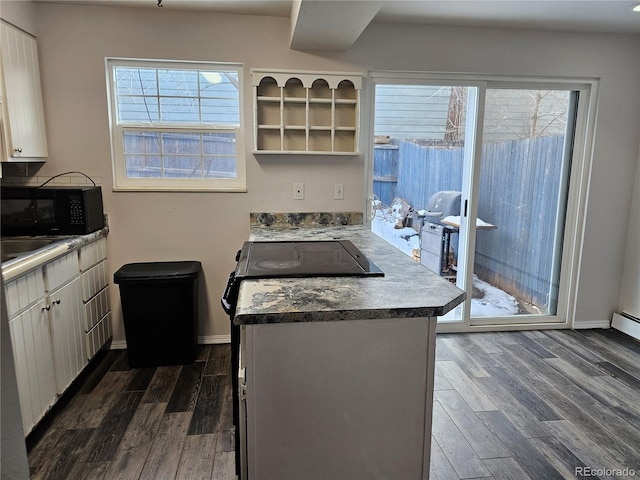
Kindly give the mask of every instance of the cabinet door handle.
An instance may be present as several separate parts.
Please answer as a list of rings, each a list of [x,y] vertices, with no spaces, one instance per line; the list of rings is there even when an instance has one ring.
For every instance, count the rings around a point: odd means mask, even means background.
[[[46,306],[42,308],[43,312],[45,310],[50,311],[51,309],[54,305],[58,305],[61,303],[61,299],[56,299],[58,300],[53,300],[51,304],[47,304]]]
[[[14,150],[15,153],[22,153],[22,148],[20,147],[16,148]]]

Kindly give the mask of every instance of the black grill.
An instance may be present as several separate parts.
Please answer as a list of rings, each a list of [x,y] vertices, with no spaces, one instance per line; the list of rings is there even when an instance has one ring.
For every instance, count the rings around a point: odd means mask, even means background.
[[[426,207],[425,220],[432,223],[441,225],[442,224],[441,220],[448,216],[459,216],[461,209],[461,192],[457,191],[440,191],[431,196]]]
[[[455,272],[449,261],[449,254],[451,247],[451,233],[458,233],[458,228],[441,223],[447,216],[461,216],[461,191],[440,191],[431,196],[428,202],[425,215],[425,223],[421,231],[421,253],[420,260],[423,265],[442,276],[455,276]]]

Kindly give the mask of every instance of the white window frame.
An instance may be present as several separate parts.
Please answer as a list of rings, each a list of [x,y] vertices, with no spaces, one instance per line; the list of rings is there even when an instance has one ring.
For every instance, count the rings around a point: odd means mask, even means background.
[[[201,191],[224,192],[246,192],[246,163],[245,158],[243,65],[239,63],[202,62],[119,58],[107,57],[105,61],[109,121],[111,140],[113,179],[113,191]],[[150,123],[118,122],[117,97],[115,93],[114,67],[124,67],[138,68],[229,71],[237,73],[239,94],[239,125],[235,126],[208,124],[172,124],[168,123],[154,124]],[[141,178],[127,177],[124,154],[123,136],[126,131],[135,132],[148,131],[162,133],[176,132],[195,133],[234,133],[236,152],[236,178],[175,178],[155,177]]]

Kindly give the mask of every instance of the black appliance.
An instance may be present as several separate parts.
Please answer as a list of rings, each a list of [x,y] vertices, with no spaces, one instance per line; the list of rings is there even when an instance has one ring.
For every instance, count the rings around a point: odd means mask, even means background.
[[[86,186],[84,187],[4,187],[0,188],[1,206],[1,232],[3,236],[66,235],[79,235],[91,233],[104,227],[104,217],[101,186]]]
[[[451,235],[458,233],[458,228],[442,223],[443,219],[449,216],[461,216],[461,191],[439,191],[430,197],[425,214],[425,221],[420,232],[421,253],[420,258],[420,263],[439,275],[449,278],[455,278],[455,269],[450,265]]]
[[[241,250],[236,254],[236,268],[230,275],[222,300],[222,304],[226,313],[233,317],[240,282],[245,279],[257,279],[283,277],[352,276],[385,275],[373,262],[369,261],[351,241],[345,240],[329,240],[327,241],[287,241],[245,242]]]
[[[424,214],[428,222],[436,224],[442,224],[441,220],[448,216],[459,216],[461,213],[461,191],[438,191],[430,197]]]
[[[242,280],[248,279],[320,277],[332,276],[384,276],[384,272],[376,265],[367,259],[351,241],[345,240],[319,241],[283,241],[245,242],[236,255],[236,268],[230,275],[221,302],[226,313],[231,317],[231,358],[233,393],[233,421],[235,426],[236,474],[240,475],[240,440],[238,379],[240,327],[233,323],[240,284]]]

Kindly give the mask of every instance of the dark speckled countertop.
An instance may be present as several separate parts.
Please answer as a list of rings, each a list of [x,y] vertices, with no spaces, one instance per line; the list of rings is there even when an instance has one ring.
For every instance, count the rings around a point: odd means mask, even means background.
[[[252,225],[249,241],[295,240],[320,240],[343,239],[352,241],[364,254],[384,271],[385,277],[338,277],[284,278],[241,281],[235,320],[235,324],[252,324],[300,322],[442,316],[466,299],[464,292],[396,249],[361,225],[336,225],[332,226],[278,228]]]

